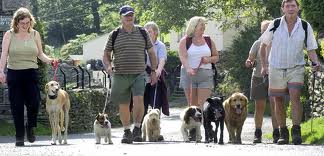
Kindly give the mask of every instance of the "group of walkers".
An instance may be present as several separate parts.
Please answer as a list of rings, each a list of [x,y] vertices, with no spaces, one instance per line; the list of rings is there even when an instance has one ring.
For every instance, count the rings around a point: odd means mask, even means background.
[[[304,83],[305,63],[303,50],[305,45],[309,58],[314,63],[313,70],[318,71],[320,66],[315,51],[317,45],[311,25],[298,17],[299,5],[298,0],[282,0],[281,8],[284,15],[276,20],[261,22],[261,36],[252,46],[245,64],[249,68],[254,68],[251,80],[251,99],[255,101],[255,134],[254,143],[260,143],[262,139],[262,124],[266,101],[269,97],[272,113],[273,135],[273,142],[280,144],[289,144],[289,133],[285,120],[284,96],[288,95],[291,101],[293,126],[291,131],[292,143],[297,144],[302,144],[300,123],[302,114],[302,108],[300,100],[301,89]],[[153,22],[148,22],[142,27],[134,24],[136,11],[129,4],[121,7],[119,11],[121,26],[110,32],[103,54],[103,62],[107,71],[112,77],[112,83],[110,103],[119,105],[119,114],[124,130],[121,142],[129,144],[142,141],[141,128],[143,117],[146,113],[149,105],[154,108],[162,109],[162,114],[170,115],[164,79],[166,73],[164,67],[167,61],[167,51],[164,43],[158,40],[159,30],[158,25]],[[20,8],[14,14],[10,30],[6,32],[3,38],[0,65],[0,83],[7,82],[9,90],[9,98],[16,131],[16,146],[24,146],[25,129],[29,143],[35,141],[34,129],[36,124],[40,100],[37,58],[49,64],[57,61],[43,54],[39,33],[33,29],[35,21],[28,9]],[[196,106],[201,107],[207,98],[211,96],[213,85],[213,76],[212,65],[219,61],[219,55],[214,41],[204,34],[207,20],[203,17],[195,16],[190,19],[187,25],[186,34],[179,42],[179,57],[182,64],[180,74],[180,87],[184,89],[185,95],[189,106]],[[27,123],[24,125],[24,104],[27,108]],[[134,125],[131,131],[131,114]],[[4,71],[7,63],[7,77]],[[159,140],[165,139],[160,135]]]

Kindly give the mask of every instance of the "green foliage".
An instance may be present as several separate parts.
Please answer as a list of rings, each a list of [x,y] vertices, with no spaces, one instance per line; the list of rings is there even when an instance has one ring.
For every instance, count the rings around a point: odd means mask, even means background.
[[[312,26],[315,31],[324,31],[324,24],[323,20],[324,12],[324,1],[318,0],[300,0],[301,4],[302,13],[302,17],[306,19]]]
[[[323,145],[324,143],[324,131],[323,127],[324,123],[324,117],[320,117],[322,118],[315,118],[313,119],[312,128],[313,131],[311,131],[311,120],[309,120],[301,125],[302,131],[302,136],[304,143],[309,144],[319,144]]]
[[[324,41],[323,39],[320,43],[321,48],[320,55],[323,59],[324,57]]]
[[[82,44],[98,36],[96,35],[98,34],[93,33],[89,35],[84,34],[78,35],[77,34],[77,38],[73,40],[70,40],[68,44],[65,44],[62,48],[60,54],[61,52],[61,57],[65,59],[70,55],[82,55],[83,51],[82,48]]]
[[[48,76],[47,72],[49,67],[48,66],[47,64],[38,59],[38,63],[39,69],[38,67],[39,73],[40,80],[39,78],[40,85],[39,83],[41,91],[44,92],[44,88],[40,86],[45,86],[45,84],[46,84],[48,80]],[[37,21],[35,25],[34,24],[34,29],[38,31],[42,39],[42,40],[43,41],[44,35],[44,25],[42,21]],[[44,42],[43,42],[42,42],[42,46],[44,50],[45,49],[44,46]],[[44,53],[48,55],[48,52],[47,54],[45,50]]]
[[[3,120],[0,120],[0,136],[14,136],[15,134],[15,128],[13,123],[9,123]],[[35,130],[35,134],[38,135],[50,135],[51,133],[50,127],[47,126],[40,123],[37,123],[37,128]]]
[[[219,85],[220,90],[223,95],[227,95],[231,94],[235,90],[243,92],[247,95],[250,89],[251,70],[244,67],[244,63],[248,56],[250,48],[253,44],[256,39],[260,36],[259,24],[258,24],[248,26],[237,35],[234,39],[231,46],[227,49],[229,50],[222,53],[221,63],[222,62],[220,67],[221,71],[224,71],[226,75],[223,81]]]
[[[319,117],[321,118],[315,118],[313,119],[312,130],[314,131],[311,131],[311,120],[308,120],[308,121],[301,124],[301,134],[303,142],[303,144],[310,144],[323,145],[324,143],[324,131],[323,127],[324,123],[324,117]],[[264,135],[265,138],[272,139],[272,133],[268,133]],[[290,143],[291,141],[291,136],[290,138]]]
[[[176,66],[177,68],[177,65],[181,64],[180,60],[178,56],[178,52],[176,51],[168,51],[167,56],[167,62],[164,67],[166,68],[164,69],[168,72],[172,72],[175,68]]]

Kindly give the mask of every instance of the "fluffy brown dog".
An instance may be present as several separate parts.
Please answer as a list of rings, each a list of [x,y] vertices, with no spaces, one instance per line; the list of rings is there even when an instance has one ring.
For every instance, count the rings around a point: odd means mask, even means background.
[[[61,131],[64,131],[64,140],[63,144],[67,144],[67,133],[69,121],[69,117],[70,101],[69,96],[67,92],[61,89],[59,83],[55,81],[51,81],[47,83],[45,87],[45,91],[47,92],[46,99],[46,110],[49,116],[49,119],[52,131],[52,145],[56,145],[57,138],[58,136],[59,143],[62,144],[62,138]],[[64,124],[65,122],[65,126],[64,128]]]
[[[241,93],[234,93],[227,99],[223,102],[223,104],[225,111],[225,122],[229,135],[229,143],[241,144],[241,136],[242,128],[247,116],[247,108],[248,98],[244,95]]]

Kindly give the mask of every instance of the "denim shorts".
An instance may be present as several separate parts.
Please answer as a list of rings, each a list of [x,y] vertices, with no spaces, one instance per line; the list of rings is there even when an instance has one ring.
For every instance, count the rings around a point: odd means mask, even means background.
[[[115,104],[129,104],[130,102],[131,92],[133,96],[142,96],[144,95],[145,85],[146,84],[145,79],[145,74],[143,73],[141,74],[113,74],[112,78],[111,97],[111,102],[113,102]]]
[[[186,71],[185,68],[181,68],[180,75],[180,82],[179,87],[185,89],[190,87],[191,84],[192,88],[203,88],[212,89],[213,87],[213,74],[212,69],[207,69],[199,68],[196,74],[192,76],[189,76]]]

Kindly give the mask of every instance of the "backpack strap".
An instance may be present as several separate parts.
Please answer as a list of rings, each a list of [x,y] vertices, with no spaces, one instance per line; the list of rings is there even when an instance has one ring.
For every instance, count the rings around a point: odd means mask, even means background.
[[[273,31],[273,34],[279,26],[281,21],[281,18],[276,18],[274,21],[274,27],[269,30],[270,32]]]
[[[143,37],[145,41],[145,49],[147,47],[148,39],[146,31],[143,27],[139,26],[138,25],[139,30]]]
[[[115,41],[117,37],[120,30],[119,26],[118,28],[113,31],[112,36],[112,50],[114,50],[114,47]]]
[[[190,47],[192,43],[192,37],[186,36],[186,49],[188,50]]]
[[[304,20],[302,18],[301,23],[302,21],[302,26],[305,32],[305,37],[304,42],[306,48],[307,46],[308,32],[308,23]]]

